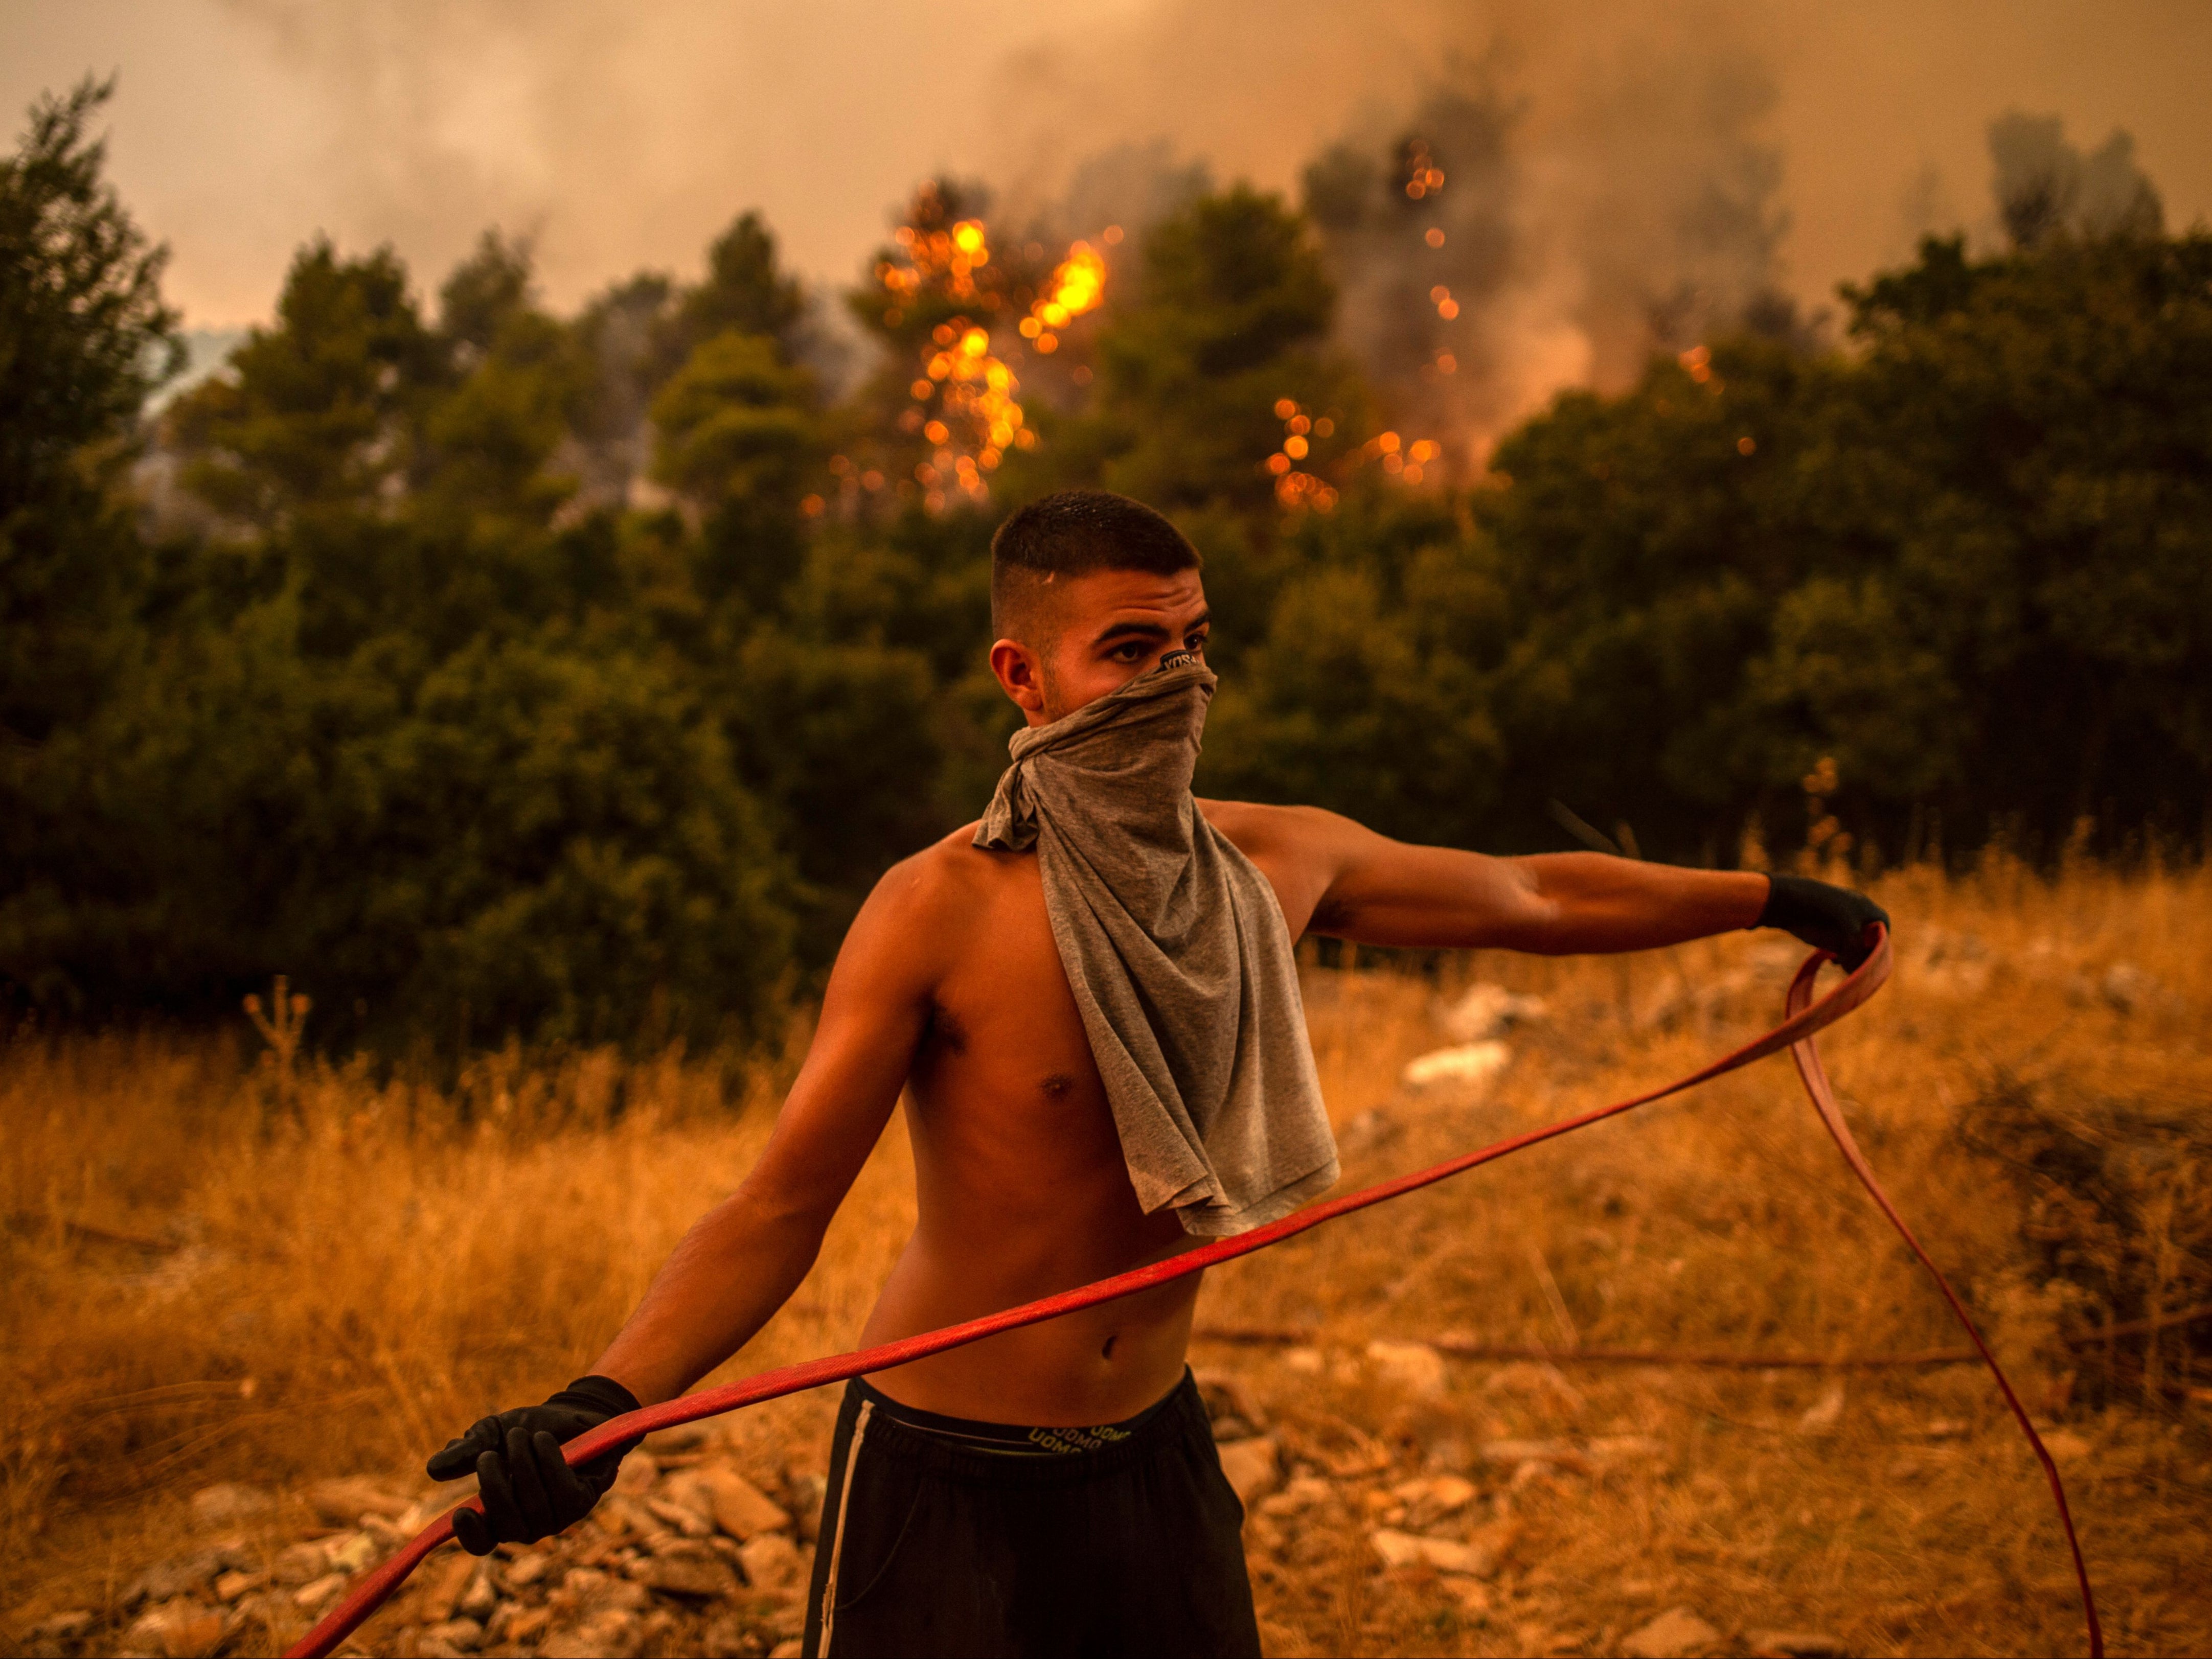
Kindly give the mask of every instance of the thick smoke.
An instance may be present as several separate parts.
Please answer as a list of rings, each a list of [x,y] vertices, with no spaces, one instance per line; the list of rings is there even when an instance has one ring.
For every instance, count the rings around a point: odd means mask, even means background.
[[[155,233],[175,242],[170,289],[199,325],[265,317],[292,250],[319,229],[352,252],[391,240],[428,291],[489,224],[532,239],[545,299],[568,313],[642,268],[693,279],[706,245],[744,209],[759,208],[794,264],[821,289],[850,284],[920,179],[945,172],[994,185],[1001,235],[1063,222],[1070,235],[1141,227],[1203,179],[1249,181],[1302,198],[1306,166],[1339,145],[1387,190],[1408,137],[1425,137],[1446,181],[1440,196],[1363,202],[1358,223],[1329,233],[1346,291],[1346,343],[1372,361],[1414,420],[1479,438],[1565,384],[1620,385],[1654,348],[1680,347],[1747,311],[1788,327],[1774,290],[1817,311],[1838,283],[1908,255],[1917,234],[1988,225],[1986,124],[2005,108],[2061,112],[2076,132],[2135,131],[2142,160],[2108,143],[2084,155],[2031,122],[2001,143],[2006,198],[2080,228],[2142,211],[2131,182],[2154,173],[2171,220],[2187,224],[2212,208],[2212,115],[2198,69],[2212,52],[2212,9],[2194,0],[2117,0],[2093,12],[2067,0],[1618,0],[1573,7],[1523,0],[1396,0],[1387,9],[1316,0],[822,0],[801,8],[755,0],[119,0],[0,12],[0,75],[23,104],[90,69],[121,69],[114,153],[118,181]],[[1425,212],[1449,234],[1433,258],[1389,229]],[[1423,377],[1441,350],[1455,359],[1451,375]]]
[[[2135,163],[2133,138],[2126,131],[2114,131],[2097,150],[2085,155],[2065,139],[2062,118],[2011,112],[1992,123],[1989,134],[1995,201],[2006,233],[2014,246],[2032,248],[2058,235],[2156,234],[2163,227],[2163,206],[2156,189]]]
[[[1096,109],[1111,127],[1156,120],[1192,150],[1211,143],[1218,172],[1285,186],[1312,214],[1342,288],[1341,342],[1384,386],[1394,417],[1411,434],[1442,440],[1462,469],[1479,465],[1498,434],[1565,386],[1624,384],[1655,349],[1680,350],[1725,327],[1802,328],[1782,288],[1783,164],[1769,126],[1776,96],[1771,76],[1719,12],[1692,10],[1689,25],[1635,9],[1616,9],[1601,32],[1556,11],[1469,4],[1393,10],[1395,26],[1363,17],[1358,50],[1333,53],[1344,26],[1317,7],[1206,3],[1163,12],[1133,40],[1073,64],[1028,61],[1004,101],[1030,121],[1018,153],[1035,185],[1045,157],[1073,149]],[[1247,77],[1208,87],[1204,48],[1226,33],[1248,41]],[[1082,124],[1059,124],[1044,105],[1085,112]],[[1135,58],[1157,65],[1150,74],[1124,73]],[[1080,179],[1098,165],[1088,160],[1069,168]]]

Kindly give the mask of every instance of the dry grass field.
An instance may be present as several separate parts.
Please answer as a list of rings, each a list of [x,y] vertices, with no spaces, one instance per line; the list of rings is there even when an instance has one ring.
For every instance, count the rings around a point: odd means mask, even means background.
[[[2050,1654],[2082,1645],[2069,1573],[2039,1475],[1983,1371],[1965,1364],[1837,1365],[1958,1345],[1940,1300],[1843,1168],[1783,1059],[1323,1230],[1212,1276],[1194,1357],[1244,1464],[1279,1469],[1246,1526],[1267,1649],[1274,1654],[1783,1651]],[[0,1052],[0,1202],[9,1295],[0,1315],[0,1650],[264,1653],[307,1621],[297,1589],[264,1583],[283,1551],[366,1538],[314,1484],[355,1474],[414,1498],[422,1454],[488,1407],[540,1396],[586,1364],[684,1226],[741,1176],[767,1130],[790,1053],[747,1061],[484,1057],[448,1089],[304,1063],[289,1077],[242,1021],[234,1038],[15,1036]],[[1869,1157],[1998,1346],[2062,1461],[2116,1653],[2212,1651],[2212,1324],[2185,1317],[2212,1295],[2212,877],[2074,868],[2054,884],[1996,860],[1969,880],[1907,871],[1877,884],[1899,926],[1897,978],[1821,1046]],[[1355,1183],[1681,1074],[1774,1020],[1796,949],[1743,935],[1626,961],[1467,958],[1429,975],[1358,963],[1310,975],[1310,1024]],[[895,1123],[797,1299],[722,1377],[848,1346],[911,1218],[905,1146]],[[560,1621],[657,1546],[595,1516],[549,1576],[491,1622],[486,1652],[585,1652]],[[772,1498],[801,1506],[827,1442],[831,1400],[778,1401],[730,1425],[718,1450]],[[1498,1034],[1505,1063],[1488,1079],[1406,1085],[1407,1061],[1450,1042],[1437,1018],[1477,981],[1542,1000],[1544,1011]],[[635,1650],[768,1652],[791,1636],[791,1603],[756,1586],[711,1620],[680,1604],[618,1626]],[[426,1589],[363,1628],[356,1652],[451,1652],[461,1582],[436,1559]],[[221,1537],[228,1578],[201,1623],[147,1624],[133,1581]],[[665,1472],[708,1454],[662,1444]]]

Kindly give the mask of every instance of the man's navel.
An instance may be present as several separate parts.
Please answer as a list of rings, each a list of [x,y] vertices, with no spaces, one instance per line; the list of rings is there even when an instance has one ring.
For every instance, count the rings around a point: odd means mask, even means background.
[[[1056,1099],[1065,1097],[1073,1086],[1073,1079],[1064,1073],[1054,1073],[1048,1075],[1042,1079],[1041,1086],[1044,1094]]]

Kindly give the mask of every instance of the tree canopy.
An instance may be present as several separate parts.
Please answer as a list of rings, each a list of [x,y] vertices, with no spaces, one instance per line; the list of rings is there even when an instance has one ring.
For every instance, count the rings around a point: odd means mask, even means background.
[[[273,313],[210,380],[152,410],[178,350],[155,249],[104,180],[91,84],[37,106],[0,194],[0,984],[13,1002],[72,1019],[223,1010],[276,970],[314,990],[322,1039],[451,1051],[495,1041],[703,1041],[753,1031],[827,963],[854,908],[888,865],[981,810],[1016,718],[986,673],[989,532],[1009,506],[1069,484],[1122,489],[1173,514],[1204,552],[1220,686],[1201,767],[1202,790],[1336,807],[1396,836],[1513,853],[1599,839],[1646,856],[1724,864],[1751,848],[1886,860],[1966,851],[2001,835],[2030,853],[2202,838],[2212,763],[2212,236],[2168,234],[2124,146],[2079,157],[2032,125],[2002,134],[2014,246],[1978,255],[1954,238],[1847,289],[1840,343],[1753,315],[1687,350],[1659,352],[1625,391],[1563,392],[1462,477],[1401,425],[1445,406],[1419,377],[1436,341],[1374,365],[1336,316],[1345,249],[1421,232],[1394,204],[1440,169],[1425,139],[1323,158],[1307,181],[1322,225],[1251,187],[1173,192],[1121,270],[1115,239],[999,240],[974,186],[929,185],[847,299],[876,361],[841,393],[816,298],[780,264],[767,224],[746,212],[708,248],[699,281],[641,271],[564,319],[541,305],[527,243],[490,230],[425,301],[396,253],[304,245]],[[1496,112],[1458,111],[1467,179],[1501,143]],[[1463,216],[1466,303],[1480,303],[1479,223]],[[155,512],[148,481],[180,480],[186,502]]]

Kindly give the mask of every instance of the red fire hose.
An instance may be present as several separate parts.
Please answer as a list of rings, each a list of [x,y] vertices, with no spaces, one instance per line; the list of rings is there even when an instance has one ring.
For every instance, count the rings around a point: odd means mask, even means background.
[[[1865,1003],[1888,977],[1892,958],[1887,930],[1881,930],[1875,949],[1856,971],[1816,1004],[1812,987],[1829,953],[1816,951],[1802,963],[1789,989],[1783,1023],[1753,1042],[1688,1076],[1644,1095],[1594,1109],[1340,1198],[1315,1204],[1263,1228],[1206,1243],[1175,1257],[993,1315],[866,1349],[790,1365],[612,1419],[565,1444],[562,1455],[572,1467],[649,1432],[860,1376],[872,1374],[988,1337],[1139,1292],[1273,1245],[1326,1222],[1423,1188],[1517,1151],[1673,1095],[1788,1048],[1814,1106],[1851,1169],[1927,1270],[1995,1376],[2008,1407],[2044,1468],[2072,1555],[2094,1659],[2102,1659],[2103,1644],[2092,1590],[2057,1466],[1960,1301],[1896,1211],[1850,1135],[1812,1041],[1813,1036]],[[289,1654],[288,1659],[321,1659],[392,1594],[422,1560],[453,1535],[449,1511],[363,1578]]]

